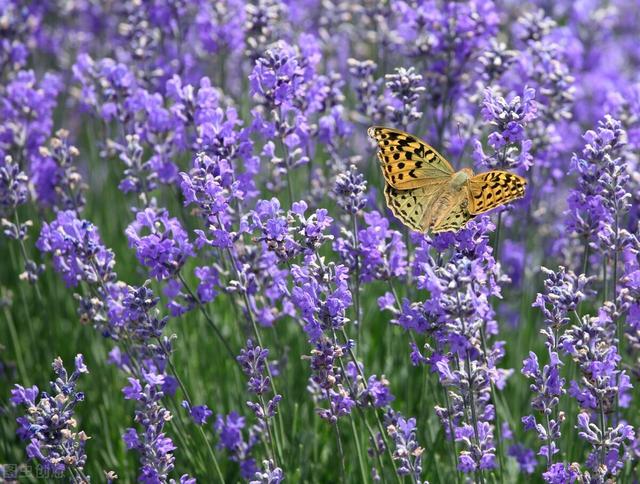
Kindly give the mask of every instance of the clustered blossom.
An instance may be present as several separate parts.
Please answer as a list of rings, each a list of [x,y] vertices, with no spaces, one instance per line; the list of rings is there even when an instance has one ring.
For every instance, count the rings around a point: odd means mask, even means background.
[[[243,478],[248,479],[253,478],[258,471],[256,461],[251,455],[251,451],[259,440],[259,435],[261,432],[252,427],[248,430],[248,436],[246,440],[243,435],[243,431],[246,425],[245,418],[234,412],[227,415],[218,415],[215,423],[214,428],[219,437],[218,447],[226,450],[232,460],[240,465],[241,474]]]
[[[386,114],[386,100],[384,94],[383,83],[383,79],[374,79],[374,73],[377,68],[377,64],[371,60],[359,61],[355,59],[349,59],[348,64],[358,102],[357,109],[359,113],[376,124],[381,122]]]
[[[89,438],[84,431],[77,431],[78,423],[74,417],[75,407],[84,400],[84,393],[75,389],[80,375],[88,373],[82,354],[75,356],[75,370],[69,375],[59,357],[55,359],[52,366],[57,379],[50,382],[52,394],[43,391],[38,399],[39,390],[35,385],[27,389],[18,384],[11,392],[10,402],[15,406],[21,405],[25,407],[27,413],[17,419],[19,426],[17,433],[20,438],[29,442],[27,446],[27,456],[31,459],[35,459],[46,471],[58,476],[68,473],[75,482],[89,482],[89,478],[84,473],[87,456],[85,450],[86,443]]]
[[[48,72],[38,80],[33,70],[19,71],[8,83],[0,87],[0,111],[3,121],[0,131],[0,156],[12,155],[22,166],[29,166],[33,174],[37,174],[39,169],[38,150],[43,145],[51,133],[53,124],[53,111],[56,106],[56,99],[62,88],[61,78]]]
[[[160,280],[175,276],[180,270],[188,258],[193,255],[193,246],[190,242],[186,232],[177,218],[169,216],[168,211],[164,209],[148,208],[136,214],[136,220],[127,227],[126,232],[130,246],[135,248],[137,257],[141,264],[148,268],[150,276]]]
[[[401,278],[407,273],[407,253],[405,243],[400,232],[390,229],[389,221],[377,212],[373,211],[364,215],[364,219],[366,226],[359,231],[358,238],[359,245],[353,249],[360,259],[362,268],[360,273],[361,281],[366,282],[377,280],[390,280],[394,278]]]
[[[0,208],[3,216],[11,216],[18,206],[22,205],[27,202],[29,195],[27,183],[28,183],[28,177],[13,160],[11,156],[7,155],[0,166]]]
[[[424,449],[419,446],[416,437],[416,418],[406,419],[399,414],[390,412],[386,415],[387,423],[387,431],[393,440],[395,445],[393,456],[398,462],[399,466],[397,470],[400,476],[410,475],[416,484],[421,484],[422,464],[422,456]]]
[[[164,427],[171,418],[171,413],[162,405],[162,397],[175,393],[177,384],[175,378],[165,373],[167,360],[172,350],[172,338],[162,334],[168,318],[158,317],[156,306],[159,300],[148,287],[131,287],[118,280],[114,269],[115,260],[112,251],[103,245],[96,227],[88,221],[79,219],[74,211],[60,211],[53,222],[44,225],[38,244],[41,251],[54,253],[54,266],[69,286],[75,287],[84,282],[94,293],[87,296],[79,296],[79,311],[83,320],[93,322],[102,334],[125,346],[125,353],[118,345],[111,351],[108,359],[128,376],[129,385],[123,389],[124,398],[136,401],[135,421],[143,427],[143,431],[138,433],[134,428],[127,429],[123,436],[127,448],[135,450],[140,454],[139,480],[150,483],[165,480],[173,467],[175,446],[170,438],[164,433]],[[192,414],[205,411],[205,407],[197,406],[191,409]]]
[[[555,455],[559,452],[557,445],[561,435],[560,427],[565,419],[564,412],[556,412],[561,397],[566,391],[564,387],[565,379],[560,376],[562,364],[557,353],[549,347],[549,363],[541,368],[536,354],[531,351],[528,358],[524,360],[522,371],[523,375],[532,380],[530,388],[535,395],[530,406],[542,414],[542,423],[539,423],[533,415],[521,417],[525,430],[536,430],[538,439],[543,443],[538,454],[546,457],[550,467]]]
[[[137,378],[130,377],[128,386],[123,388],[124,399],[135,400],[136,406],[134,421],[138,423],[143,427],[143,431],[138,431],[134,428],[128,428],[122,436],[128,450],[140,452],[140,461],[139,480],[146,483],[161,482],[166,480],[170,471],[174,468],[175,459],[173,452],[176,448],[172,440],[164,431],[165,424],[172,418],[170,412],[162,406],[161,401],[163,396],[162,389],[164,378],[161,374],[150,372],[145,375],[142,381]]]
[[[110,281],[114,278],[113,267],[115,263],[113,252],[104,246],[97,227],[90,222],[78,218],[76,211],[59,211],[55,220],[50,223],[44,223],[41,233],[36,245],[41,252],[47,252],[53,254],[53,265],[56,271],[61,274],[68,287],[76,287],[81,282],[86,282],[90,284],[105,283]]]
[[[352,297],[348,285],[348,273],[346,267],[331,263],[325,267],[313,262],[306,266],[293,265],[291,273],[294,283],[294,287],[291,294],[292,302],[299,308],[305,331],[311,344],[321,342],[326,332],[340,331],[347,322],[346,312],[352,301]]]
[[[250,401],[246,403],[256,416],[258,423],[253,429],[261,430],[263,440],[272,441],[274,433],[271,431],[272,421],[276,414],[280,402],[282,398],[280,394],[276,394],[268,402],[264,400],[264,395],[271,389],[273,389],[270,371],[267,369],[269,351],[258,346],[254,346],[252,341],[248,340],[245,348],[242,349],[237,359],[243,371],[248,378],[248,391],[258,397],[258,402]],[[282,470],[270,462],[268,476],[272,473],[281,480],[283,476]],[[275,443],[270,442],[272,446]]]
[[[322,142],[331,146],[350,133],[350,125],[346,122],[341,104],[342,96],[338,88],[342,82],[337,74],[324,75],[317,73],[317,66],[321,58],[319,47],[315,38],[310,35],[303,35],[300,50],[283,42],[268,50],[257,60],[249,77],[251,94],[259,100],[259,106],[252,111],[253,129],[267,140],[262,153],[274,165],[274,177],[270,189],[275,190],[281,187],[277,179],[287,180],[287,187],[292,202],[293,188],[289,180],[290,171],[308,163],[313,137],[318,137]]]
[[[386,75],[386,87],[389,89],[392,100],[387,107],[391,123],[398,126],[402,129],[407,129],[410,123],[418,120],[422,117],[422,113],[417,109],[417,105],[420,99],[421,94],[426,90],[422,84],[422,75],[415,73],[414,66],[409,68],[397,68],[395,74],[390,74]]]
[[[257,471],[255,475],[254,479],[249,481],[249,484],[278,484],[284,480],[284,475],[281,469],[274,464],[272,460],[263,460],[263,466],[264,472]]]
[[[556,272],[541,266],[541,272],[547,276],[544,282],[545,291],[542,293],[538,293],[532,306],[540,308],[542,312],[547,326],[557,330],[562,326],[566,326],[577,309],[580,303],[584,301],[594,293],[586,287],[591,279],[582,274],[578,276],[571,271],[567,271],[564,266],[560,266]],[[554,348],[558,342],[554,342]]]
[[[366,206],[366,196],[367,182],[362,173],[359,172],[356,166],[352,164],[346,172],[339,174],[336,178],[335,184],[333,189],[333,193],[339,206],[348,213],[354,215]]]
[[[8,154],[0,168],[0,217],[0,225],[4,234],[10,239],[17,240],[21,247],[21,252],[24,259],[24,272],[20,273],[20,278],[28,281],[32,284],[36,283],[44,268],[28,257],[24,244],[28,237],[28,231],[32,224],[30,220],[22,222],[19,218],[17,210],[19,206],[23,205],[28,201],[29,195],[28,184],[29,180],[27,176],[12,159]]]
[[[34,177],[38,190],[38,197],[41,202],[57,206],[62,209],[81,211],[85,203],[84,191],[85,187],[82,181],[82,177],[78,171],[75,158],[79,157],[79,150],[69,142],[69,131],[61,129],[49,140],[48,146],[41,146],[39,152],[41,158],[42,166],[37,177]]]
[[[621,148],[624,144],[626,135],[619,122],[610,117],[600,122],[596,131],[590,130],[584,134],[585,146],[581,154],[572,156],[571,167],[578,175],[576,189],[571,192],[567,200],[568,208],[566,215],[566,223],[567,229],[589,244],[597,244],[599,232],[607,225],[611,224],[612,218],[603,191],[603,183],[609,179],[605,174],[609,164],[617,164],[615,160],[619,158]]]
[[[488,143],[493,151],[490,155],[485,154],[479,140],[474,140],[474,158],[477,165],[482,167],[504,169],[510,169],[521,168],[525,170],[530,169],[533,158],[529,152],[532,144],[531,140],[525,136],[525,127],[536,117],[537,109],[537,104],[535,100],[536,91],[532,88],[525,87],[522,97],[511,94],[509,101],[493,90],[487,88],[483,103],[482,116],[493,129],[488,138]]]
[[[529,357],[523,361],[522,374],[531,380],[530,388],[534,395],[531,406],[541,414],[539,420],[532,414],[522,417],[523,429],[535,431],[541,444],[538,454],[544,456],[547,462],[547,473],[553,472],[555,455],[560,452],[557,444],[560,440],[562,423],[566,420],[565,412],[559,410],[560,399],[566,392],[565,379],[561,377],[562,362],[559,355],[560,344],[564,337],[561,333],[577,313],[578,305],[593,293],[586,286],[591,280],[583,275],[578,276],[561,266],[555,272],[544,267],[540,268],[547,277],[544,282],[544,293],[538,293],[532,306],[540,308],[543,314],[545,326],[540,332],[544,337],[549,362],[541,368],[537,355],[530,350]]]

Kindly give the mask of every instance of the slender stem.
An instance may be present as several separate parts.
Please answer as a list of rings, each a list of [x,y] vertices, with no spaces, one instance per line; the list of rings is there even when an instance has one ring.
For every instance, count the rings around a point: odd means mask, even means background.
[[[494,245],[494,258],[497,262],[498,261],[500,249],[501,236],[502,216],[502,211],[498,212],[498,217],[496,227],[496,233]]]
[[[21,380],[24,385],[27,385],[30,380],[27,373],[22,351],[22,347],[19,341],[18,336],[12,314],[6,306],[3,309],[4,314],[8,324],[9,331],[16,357],[18,370],[20,374]]]
[[[373,445],[375,447],[374,452],[380,468],[380,475],[383,482],[387,482],[384,475],[384,468],[380,453],[378,450],[375,435],[365,416],[364,412],[360,406],[356,404],[356,408],[362,418]],[[339,365],[341,369],[342,375],[346,383],[353,400],[357,402],[357,395],[345,368],[342,358],[338,358]],[[337,336],[334,329],[333,334],[333,340],[334,344],[338,344]],[[354,435],[357,435],[357,433],[354,428]],[[353,427],[356,425],[352,423]]]
[[[479,448],[479,442],[478,421],[476,411],[474,388],[474,384],[471,372],[471,361],[468,349],[465,353],[465,367],[468,383],[469,404],[474,431],[474,437],[475,445]],[[460,295],[458,291],[456,291],[456,295],[458,311],[458,317],[462,327],[465,328],[465,319],[462,314]],[[476,474],[479,478],[480,483],[484,483],[484,478],[482,470],[476,470]]]
[[[185,385],[179,375],[170,357],[171,356],[160,338],[156,336],[156,340],[163,352],[166,358],[167,362],[174,377],[178,383],[190,407],[193,407],[193,402]],[[210,457],[213,462],[217,476],[221,483],[225,481],[214,452],[204,431],[200,425],[196,425],[205,443]]]
[[[25,270],[27,269],[26,265],[30,260],[27,254],[26,248],[25,247],[24,242],[20,235],[21,228],[20,221],[17,210],[17,208],[14,212],[14,222],[16,226],[16,230],[18,230],[18,241],[22,258],[23,256]],[[37,298],[38,302],[42,302],[42,297],[36,280],[33,285]]]
[[[499,414],[497,401],[498,401],[496,388],[493,380],[489,378],[491,394],[495,409],[495,426],[496,432],[497,450],[500,469],[500,482],[504,481],[503,475],[504,473],[504,459],[503,455],[504,451],[502,439],[501,424],[500,414]],[[480,332],[485,358],[488,353],[488,346],[484,326],[481,325]]]
[[[397,469],[388,441],[386,437],[386,433],[379,416],[377,409],[374,408],[374,413],[378,429],[384,442],[387,452],[391,461],[392,466],[396,476],[400,481],[400,479],[397,473]],[[363,385],[366,389],[368,388],[366,378],[363,372],[358,363],[354,353],[352,349],[348,347],[348,353],[362,380]],[[349,339],[344,328],[341,329],[341,332],[346,344]]]
[[[589,256],[590,254],[590,248],[589,244],[588,239],[585,238],[585,244],[583,260],[582,269],[582,273],[586,276],[587,276]]]
[[[355,442],[358,456],[358,460],[362,479],[362,482],[365,483],[368,481],[366,468],[362,452],[362,445],[360,441],[360,434],[357,429],[355,424],[355,420],[352,414],[349,415],[351,427]],[[344,374],[344,368],[343,371]]]
[[[291,172],[292,172],[292,167],[289,166],[289,154],[288,149],[286,145],[282,139],[278,139],[283,155],[285,165],[287,181],[287,188],[289,199],[289,205],[291,206],[295,200],[293,192]]]
[[[457,461],[458,453],[457,447],[451,414],[452,414],[452,409],[447,389],[443,386],[443,390],[445,398],[445,403],[447,407],[447,412],[449,431],[450,436],[454,452],[452,456],[453,460],[453,466],[456,471],[457,482],[461,481],[460,480],[460,471],[457,465]]]
[[[243,286],[240,291],[242,295],[246,309],[247,316],[249,317],[256,340],[259,346],[264,349],[264,348],[256,320],[253,313],[252,306],[247,293]],[[277,436],[274,440],[276,448],[281,461],[284,462],[284,456],[280,439],[284,440],[284,427],[281,415],[277,413],[278,428],[280,435],[279,437],[277,432],[273,433]],[[230,263],[234,270],[237,279],[240,281],[240,271],[238,267],[237,261],[233,253],[228,246],[226,250]],[[275,383],[269,364],[265,365],[267,374],[269,378],[271,389],[274,395],[278,395],[277,389]],[[218,216],[218,223],[222,226],[220,218]]]
[[[335,431],[339,457],[340,463],[341,478],[342,482],[346,482],[346,476],[345,459],[344,454],[339,427],[337,419],[333,426]]]
[[[553,455],[551,432],[551,428],[550,421],[548,413],[545,412],[546,423],[547,443],[547,467],[548,469],[552,466],[553,462]]]
[[[607,271],[608,265],[608,257],[606,254],[603,259],[603,302],[609,301],[608,300],[608,284],[607,275],[608,269]]]
[[[362,341],[362,324],[360,306],[360,261],[358,251],[360,246],[359,241],[357,217],[356,214],[352,214],[352,222],[354,237],[355,261],[354,303],[358,336],[358,340]]]
[[[468,350],[465,354],[465,364],[467,375],[469,382],[469,405],[471,413],[472,421],[474,429],[474,438],[475,444],[479,449],[479,441],[478,422],[476,409],[474,392],[472,379],[471,374],[471,363],[470,358]],[[481,483],[485,481],[481,469],[480,471],[476,471],[478,476]]]
[[[185,289],[194,300],[196,303],[200,311],[209,325],[213,330],[225,348],[227,352],[233,361],[240,367],[242,366],[237,362],[236,357],[229,344],[224,337],[221,332],[208,313],[204,307],[198,296],[193,292],[186,281],[178,271],[177,276],[180,281]]]
[[[606,417],[604,413],[604,408],[602,400],[602,397],[599,397],[599,414],[601,434],[600,454],[601,460],[601,464],[604,468],[605,464],[605,452],[606,448],[604,444],[606,429]]]
[[[265,423],[267,430],[269,441],[269,446],[267,446],[267,452],[271,452],[271,457],[278,467],[278,454],[274,446],[275,444],[274,434],[272,432],[271,427],[270,420],[267,416],[267,406],[265,402],[264,397],[260,394],[258,396],[263,412],[265,416]]]

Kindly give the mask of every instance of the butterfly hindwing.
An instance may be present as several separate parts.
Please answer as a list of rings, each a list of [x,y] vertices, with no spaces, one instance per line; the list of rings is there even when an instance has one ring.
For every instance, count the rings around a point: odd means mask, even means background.
[[[462,191],[454,200],[447,209],[445,213],[434,223],[432,230],[434,233],[438,233],[448,231],[457,231],[466,225],[466,223],[474,217],[468,210],[468,195]]]
[[[526,185],[526,180],[518,175],[506,171],[494,170],[476,175],[469,180],[469,212],[474,215],[486,212],[494,208],[516,199],[523,197]]]
[[[433,148],[418,138],[402,131],[384,127],[375,126],[368,129],[368,135],[378,143],[378,157],[381,163],[383,175],[388,184],[397,189],[402,190],[416,188],[428,185],[438,185],[444,180],[450,179],[454,172],[448,161]]]
[[[432,185],[406,190],[400,190],[396,189],[386,182],[385,185],[384,194],[387,205],[392,212],[401,222],[417,232],[424,232],[428,229],[433,217],[431,210],[434,206],[434,202],[438,199],[447,187],[447,181],[443,181],[438,185]]]

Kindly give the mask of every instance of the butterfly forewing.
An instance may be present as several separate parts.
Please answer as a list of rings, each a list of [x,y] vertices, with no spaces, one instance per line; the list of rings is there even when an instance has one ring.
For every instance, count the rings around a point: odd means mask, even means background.
[[[383,175],[388,184],[397,189],[404,190],[430,185],[439,185],[442,181],[449,180],[452,176],[454,171],[449,162],[434,149],[422,140],[402,131],[383,127],[370,127],[367,134],[378,143],[378,157],[381,163]]]
[[[501,205],[524,196],[526,184],[526,180],[519,176],[509,172],[497,170],[494,170],[476,175],[469,180],[469,209],[470,213],[475,215],[486,212]]]

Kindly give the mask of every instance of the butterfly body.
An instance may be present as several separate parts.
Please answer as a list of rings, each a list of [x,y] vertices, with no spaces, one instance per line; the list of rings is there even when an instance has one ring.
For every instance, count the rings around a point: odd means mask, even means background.
[[[397,218],[406,225],[419,232],[440,232],[460,229],[473,217],[524,195],[526,180],[515,174],[505,171],[495,170],[475,175],[471,169],[464,168],[456,172],[445,158],[425,142],[405,132],[385,127],[370,127],[367,134],[378,143],[377,157],[380,161],[385,183],[384,195],[388,206]]]
[[[452,178],[450,184],[453,189],[460,190],[467,185],[469,179],[473,177],[473,171],[468,168],[463,168],[463,169],[455,173]]]

